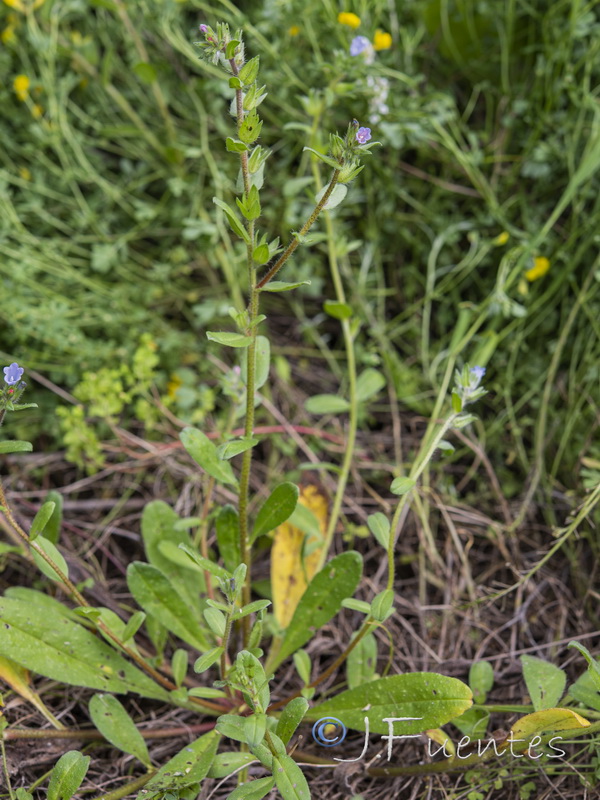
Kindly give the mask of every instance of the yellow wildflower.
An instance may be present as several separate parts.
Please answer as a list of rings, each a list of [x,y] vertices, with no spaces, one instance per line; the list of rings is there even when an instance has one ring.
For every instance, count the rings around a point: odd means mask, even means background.
[[[8,25],[2,32],[0,35],[0,38],[4,44],[8,45],[13,44],[16,40],[15,29],[14,25]]]
[[[392,48],[392,35],[382,30],[378,29],[375,33],[373,41],[373,46],[376,51],[378,51]]]
[[[15,92],[17,96],[20,101],[24,101],[28,98],[30,84],[30,80],[25,74],[21,74],[16,76],[13,82],[13,87]]]
[[[21,0],[3,0],[4,4],[24,14],[26,13],[28,9],[35,10],[41,6],[46,0],[33,0],[33,3],[30,4]]]
[[[355,14],[351,12],[342,12],[338,14],[337,20],[340,24],[349,26],[354,29],[358,28],[360,26],[361,22],[360,18]]]
[[[501,246],[507,243],[509,238],[509,234],[507,231],[503,231],[493,240],[493,244],[497,246]]]
[[[289,36],[293,37],[297,36],[300,32],[300,27],[297,25],[293,25],[289,28],[288,32]]]
[[[183,384],[182,379],[177,375],[173,373],[170,381],[167,385],[167,392],[170,399],[175,399],[177,391]]]
[[[5,5],[18,11],[25,13],[25,7],[21,1],[22,0],[4,0]]]
[[[548,258],[544,257],[534,257],[534,266],[525,272],[525,277],[528,281],[532,282],[544,276],[550,270],[550,262]]]

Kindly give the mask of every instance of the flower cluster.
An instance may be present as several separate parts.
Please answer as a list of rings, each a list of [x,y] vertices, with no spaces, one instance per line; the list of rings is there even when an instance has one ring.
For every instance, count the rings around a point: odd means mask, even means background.
[[[455,383],[453,391],[453,403],[456,411],[462,411],[465,406],[478,400],[488,392],[480,385],[486,371],[485,367],[479,366],[469,367],[467,364],[462,371],[456,369],[455,378]]]
[[[204,41],[195,42],[196,45],[202,48],[204,56],[215,65],[219,63],[226,65],[232,61],[240,68],[244,63],[244,47],[241,28],[231,35],[228,24],[218,22],[215,29],[204,23],[199,25],[199,30],[204,36]]]
[[[330,151],[334,159],[341,164],[340,174],[338,179],[338,183],[347,183],[355,178],[363,168],[360,164],[361,156],[365,153],[369,153],[370,149],[380,143],[376,142],[369,143],[372,137],[371,128],[360,126],[358,120],[354,120],[349,125],[344,138],[336,134],[330,135]]]

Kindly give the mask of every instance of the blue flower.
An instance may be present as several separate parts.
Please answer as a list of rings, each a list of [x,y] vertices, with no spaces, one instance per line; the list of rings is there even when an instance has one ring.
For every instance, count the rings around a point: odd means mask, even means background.
[[[356,36],[352,41],[350,47],[350,56],[356,56],[360,54],[371,47],[370,42],[365,36]]]
[[[486,368],[481,366],[475,366],[470,369],[470,373],[472,377],[471,384],[471,389],[474,389],[478,387],[480,383],[486,372]]]
[[[366,127],[360,127],[356,133],[356,138],[359,144],[364,144],[371,139],[371,132],[370,128]]]
[[[18,363],[14,362],[9,366],[3,368],[5,379],[4,377],[5,382],[9,385],[13,385],[19,382],[24,371],[24,369],[19,367]]]

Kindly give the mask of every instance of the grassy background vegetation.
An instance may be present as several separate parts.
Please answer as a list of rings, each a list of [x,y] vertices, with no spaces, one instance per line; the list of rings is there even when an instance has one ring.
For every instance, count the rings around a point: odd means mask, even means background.
[[[151,432],[161,418],[147,392],[151,381],[180,418],[199,420],[221,404],[202,331],[227,323],[230,298],[241,304],[243,280],[240,246],[229,239],[210,198],[229,195],[238,168],[221,143],[230,129],[226,111],[230,93],[215,68],[200,61],[193,45],[199,20],[223,18],[245,28],[250,54],[260,53],[269,91],[262,142],[274,151],[267,166],[263,227],[286,238],[311,202],[310,168],[304,144],[324,144],[329,130],[342,130],[353,116],[366,123],[374,108],[369,77],[389,80],[388,112],[372,129],[382,145],[336,215],[337,244],[351,303],[363,321],[358,347],[362,363],[384,362],[401,407],[426,416],[442,379],[451,348],[462,338],[457,358],[488,365],[489,396],[480,433],[508,497],[521,493],[524,479],[536,472],[546,489],[580,492],[582,467],[600,458],[593,434],[598,424],[599,302],[597,292],[599,124],[597,98],[599,23],[596,5],[573,2],[365,2],[352,5],[367,36],[379,27],[394,34],[394,47],[380,52],[373,66],[346,54],[353,31],[337,23],[337,2],[277,2],[229,3],[48,0],[32,15],[0,7],[3,46],[0,54],[2,118],[0,261],[7,301],[2,304],[4,358],[17,359],[86,402],[97,395],[122,397],[123,401],[85,408],[88,416],[136,417]],[[336,329],[322,320],[321,299],[331,295],[323,242],[297,258],[284,277],[312,278],[312,286],[285,300],[278,294],[269,311],[298,319],[296,341],[274,338],[274,347],[303,346],[312,359],[323,359],[336,344]],[[57,442],[67,436],[73,455],[93,457],[94,440],[82,417],[63,412],[63,432],[52,410],[66,402],[49,391],[35,390],[40,409],[35,428]],[[550,259],[550,272],[532,283],[523,278],[536,256]],[[17,74],[31,79],[26,99],[20,101],[12,86]],[[335,363],[338,379],[343,380],[343,364]]]

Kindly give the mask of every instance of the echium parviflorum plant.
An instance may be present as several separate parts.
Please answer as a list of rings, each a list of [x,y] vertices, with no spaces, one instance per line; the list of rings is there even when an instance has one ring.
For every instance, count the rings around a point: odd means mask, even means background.
[[[0,510],[13,545],[3,547],[35,565],[50,583],[50,593],[22,587],[10,588],[0,600],[0,677],[13,691],[27,698],[64,738],[77,740],[82,732],[66,728],[29,685],[29,670],[52,680],[93,690],[87,711],[93,726],[110,744],[142,762],[146,774],[100,795],[105,800],[135,795],[138,800],[191,800],[204,790],[204,781],[220,781],[219,797],[260,799],[274,790],[285,800],[309,800],[312,791],[298,762],[307,758],[298,748],[299,732],[326,748],[343,742],[347,728],[370,735],[392,739],[427,732],[439,743],[441,725],[453,721],[472,733],[486,715],[485,697],[493,682],[489,664],[473,669],[469,684],[431,672],[380,676],[362,671],[360,680],[348,678],[347,689],[324,697],[319,690],[367,641],[376,646],[372,632],[394,614],[394,556],[404,510],[435,452],[450,446],[444,437],[474,420],[467,407],[483,396],[483,367],[458,369],[446,416],[433,421],[408,474],[397,476],[389,489],[400,498],[391,519],[382,513],[371,514],[367,522],[388,566],[387,588],[369,601],[353,598],[362,577],[362,555],[350,549],[329,559],[330,534],[319,538],[319,525],[306,507],[300,514],[298,487],[286,481],[274,487],[262,504],[250,496],[256,392],[269,378],[269,341],[261,330],[260,298],[263,292],[292,290],[301,285],[288,267],[285,283],[279,274],[321,214],[342,201],[372,145],[370,130],[352,120],[343,136],[330,135],[328,152],[312,151],[329,170],[328,182],[316,194],[313,210],[285,248],[258,230],[267,150],[258,143],[262,124],[257,110],[267,95],[259,80],[259,56],[247,59],[241,30],[232,37],[226,24],[201,25],[203,55],[222,68],[234,95],[231,108],[236,128],[224,144],[240,164],[239,192],[234,205],[215,200],[247,252],[248,306],[231,311],[238,330],[207,334],[211,340],[243,354],[227,385],[235,420],[239,404],[245,411],[244,436],[236,437],[226,432],[219,447],[203,431],[186,427],[180,438],[206,478],[202,516],[182,519],[163,501],[150,502],[142,515],[142,536],[147,560],[128,565],[127,586],[139,608],[124,619],[109,608],[90,605],[83,586],[75,584],[60,548],[61,494],[52,492],[26,531],[15,517],[0,486]],[[254,544],[291,520],[304,534],[303,565],[317,552],[316,569],[297,571],[310,577],[288,614],[268,619],[269,599],[253,599],[251,577]],[[138,727],[118,697],[130,694],[197,713],[197,724],[185,722],[199,736],[163,765],[152,762],[146,743],[146,731]],[[327,670],[314,674],[305,645],[345,607],[363,621]],[[68,800],[79,791],[91,758],[74,749],[66,751],[52,771],[47,789],[48,800]],[[0,394],[0,416],[28,407],[17,403],[25,386],[22,368],[14,363],[4,369],[4,386]],[[10,799],[28,800],[33,796],[23,788],[11,790],[4,744],[29,735],[0,716],[2,761]],[[451,752],[441,765],[421,764],[422,771],[472,767],[489,756],[484,753],[464,761]],[[521,719],[519,742],[557,722]],[[237,494],[238,502],[219,507],[211,501],[217,483]],[[296,688],[287,689],[279,669],[292,657],[297,673]],[[381,764],[365,769],[367,775],[388,777],[404,768]],[[30,450],[29,442],[0,442],[2,454]],[[550,709],[571,718],[571,728],[589,723],[571,709]],[[208,537],[214,523],[217,553],[208,549]],[[583,685],[571,698],[586,698]],[[337,760],[320,760],[326,766],[336,766]],[[59,586],[66,603],[54,596]]]

